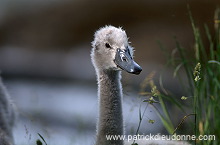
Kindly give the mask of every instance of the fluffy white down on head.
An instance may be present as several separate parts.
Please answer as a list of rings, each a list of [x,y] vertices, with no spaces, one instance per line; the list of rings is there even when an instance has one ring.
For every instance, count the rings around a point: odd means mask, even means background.
[[[109,69],[120,70],[114,62],[115,57],[117,49],[117,48],[121,48],[119,49],[124,50],[128,48],[130,51],[132,57],[133,55],[133,48],[129,45],[128,38],[125,31],[121,28],[122,27],[117,28],[113,26],[105,26],[96,31],[95,35],[94,36],[94,40],[92,43],[92,48],[93,46],[91,53],[92,62],[97,72],[98,72],[101,70]],[[110,45],[108,46],[106,48],[106,45]]]

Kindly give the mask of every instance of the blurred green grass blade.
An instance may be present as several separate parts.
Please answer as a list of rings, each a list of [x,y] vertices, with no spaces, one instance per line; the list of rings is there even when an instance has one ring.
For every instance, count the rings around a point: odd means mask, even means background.
[[[43,136],[39,133],[38,132],[38,136],[43,140],[46,145],[47,145],[47,144]]]
[[[172,96],[168,96],[161,94],[161,98],[164,98],[175,105],[179,108],[180,108],[181,111],[185,112],[183,108],[183,105]]]
[[[209,30],[208,26],[205,24],[204,28],[205,28],[206,35],[208,39],[210,47],[209,45],[210,57],[210,59],[213,59],[211,60],[215,59],[214,45],[213,40],[212,42],[212,37]]]
[[[174,128],[171,120],[166,106],[165,105],[165,104],[161,96],[159,96],[159,101],[161,105],[163,112],[165,115],[167,122],[168,124],[169,122],[170,129],[172,129],[173,131]]]
[[[183,65],[183,63],[180,63],[175,69],[173,75],[175,77],[176,77],[179,70]]]
[[[208,63],[212,63],[220,65],[220,62],[215,60],[209,60]]]
[[[170,135],[171,133],[172,135],[172,133],[174,129],[173,125],[171,125],[173,124],[169,122],[160,112],[157,108],[156,106],[152,105],[154,109],[155,109],[157,114],[161,120],[162,122],[162,123]]]

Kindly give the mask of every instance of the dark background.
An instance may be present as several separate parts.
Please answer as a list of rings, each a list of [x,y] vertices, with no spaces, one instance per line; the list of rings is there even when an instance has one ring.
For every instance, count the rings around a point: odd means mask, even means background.
[[[169,54],[175,47],[174,36],[185,47],[193,53],[188,54],[193,57],[194,38],[188,11],[187,6],[189,6],[196,25],[204,32],[204,24],[207,24],[210,28],[211,33],[214,33],[214,13],[216,8],[220,6],[220,1],[216,0],[140,0],[136,1],[128,0],[112,1],[84,0],[31,0],[9,0],[11,1],[2,0],[0,3],[0,69],[3,78],[17,107],[18,113],[18,124],[15,130],[15,139],[18,144],[34,144],[37,132],[41,132],[51,144],[61,144],[65,141],[63,140],[69,140],[74,144],[79,143],[75,140],[83,138],[87,133],[88,141],[83,140],[78,144],[92,144],[95,137],[95,126],[97,110],[95,72],[90,60],[91,41],[93,41],[93,34],[99,28],[106,25],[122,26],[126,31],[130,41],[135,48],[135,59],[143,68],[142,73],[138,76],[123,73],[123,80],[125,96],[135,97],[140,89],[139,84],[150,72],[155,71],[156,75],[155,81],[160,74],[163,74],[164,86],[168,89],[180,96],[183,92],[176,79],[173,78],[173,69],[166,67],[167,60],[158,43],[159,41],[166,49]],[[134,105],[131,101],[125,99],[125,122],[128,122],[130,113],[135,105],[137,111],[140,101]],[[129,124],[135,128],[138,122],[138,117],[134,111],[133,115],[136,120]],[[150,130],[150,132],[158,133],[158,130],[164,130],[159,122],[158,128]],[[132,128],[127,127],[128,133]],[[160,121],[155,114],[153,116]],[[66,144],[71,144],[67,141]]]

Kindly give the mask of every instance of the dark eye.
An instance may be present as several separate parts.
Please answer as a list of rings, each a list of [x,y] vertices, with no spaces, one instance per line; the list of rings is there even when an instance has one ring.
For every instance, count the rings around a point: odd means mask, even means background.
[[[106,48],[111,48],[110,44],[109,43],[105,43]]]

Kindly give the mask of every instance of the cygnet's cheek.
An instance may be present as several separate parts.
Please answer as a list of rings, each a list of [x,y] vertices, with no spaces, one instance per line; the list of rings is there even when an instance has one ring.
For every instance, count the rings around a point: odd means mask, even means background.
[[[113,68],[117,69],[115,70],[120,70],[120,68],[116,65],[114,61],[113,62]]]

